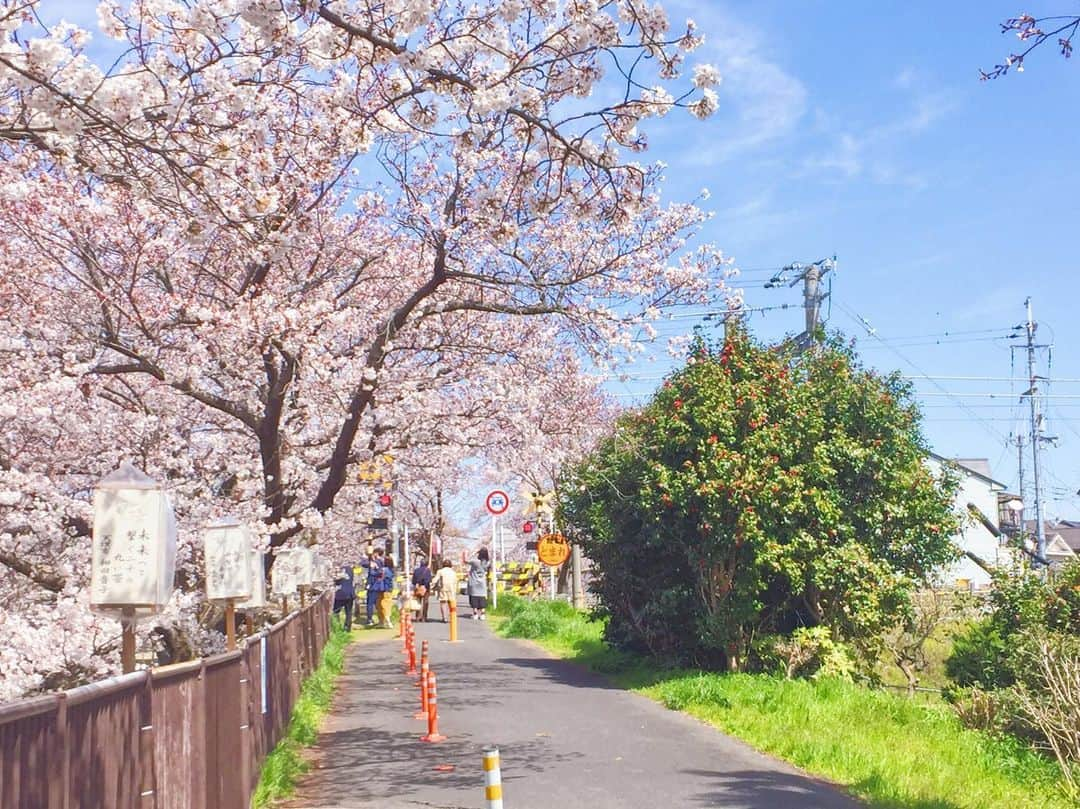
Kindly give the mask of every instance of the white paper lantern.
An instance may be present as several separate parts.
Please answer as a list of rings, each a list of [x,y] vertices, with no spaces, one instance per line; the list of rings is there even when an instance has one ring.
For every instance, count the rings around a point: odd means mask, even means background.
[[[204,538],[204,550],[207,598],[212,601],[236,600],[249,598],[252,591],[250,555],[251,543],[248,529],[235,519],[227,518],[206,527]]]
[[[133,608],[137,617],[155,614],[161,611],[170,599],[173,590],[176,550],[176,523],[171,503],[161,485],[128,463],[123,463],[120,468],[100,481],[95,488],[93,499],[94,515],[91,568],[91,609],[116,615]]]
[[[247,598],[236,603],[237,608],[248,610],[260,609],[266,606],[265,552],[251,548],[248,554],[248,562],[251,585],[251,595]]]
[[[313,580],[314,584],[321,586],[329,585],[333,578],[332,565],[330,559],[321,553],[317,551],[314,554],[314,573]]]
[[[297,586],[303,586],[310,587],[315,580],[315,552],[311,549],[307,547],[299,547],[293,549],[292,553],[293,565],[295,571]]]
[[[295,564],[292,557],[293,549],[281,549],[276,552],[273,566],[271,570],[271,588],[274,595],[280,597],[292,596],[296,591],[298,586],[296,575]]]

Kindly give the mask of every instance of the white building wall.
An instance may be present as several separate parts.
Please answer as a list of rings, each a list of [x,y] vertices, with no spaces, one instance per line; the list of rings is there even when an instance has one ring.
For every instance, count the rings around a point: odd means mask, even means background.
[[[961,531],[953,536],[953,541],[963,550],[970,551],[994,566],[1007,560],[999,558],[999,541],[981,522],[970,515],[968,504],[973,504],[996,525],[998,518],[997,490],[985,479],[966,472],[961,467],[958,471],[961,478],[955,501],[955,509],[962,521]],[[969,586],[977,589],[989,586],[992,578],[982,569],[966,556],[940,572],[937,578],[942,586]],[[932,457],[927,461],[935,475],[941,474],[941,463]]]

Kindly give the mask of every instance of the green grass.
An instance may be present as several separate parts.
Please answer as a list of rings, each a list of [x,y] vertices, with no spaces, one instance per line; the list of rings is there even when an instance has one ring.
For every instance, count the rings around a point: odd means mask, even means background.
[[[297,779],[309,768],[302,756],[303,748],[311,746],[316,741],[321,720],[330,707],[337,677],[344,668],[344,648],[352,639],[334,618],[331,635],[324,649],[321,663],[303,684],[285,735],[265,760],[261,769],[259,782],[252,800],[252,806],[257,809],[269,806],[272,802],[289,796],[294,791]]]
[[[757,748],[842,785],[873,807],[893,809],[1059,809],[1074,806],[1061,792],[1055,763],[1015,741],[964,729],[947,707],[926,705],[906,697],[837,680],[787,680],[769,675],[724,674],[668,669],[608,648],[602,641],[602,624],[590,621],[565,603],[500,599],[495,628],[501,635],[532,639],[556,655],[577,661],[609,674],[617,683],[703,720]]]

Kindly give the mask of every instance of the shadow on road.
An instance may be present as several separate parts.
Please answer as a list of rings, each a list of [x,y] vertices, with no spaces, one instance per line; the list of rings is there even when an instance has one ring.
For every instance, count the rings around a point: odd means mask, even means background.
[[[554,684],[579,688],[589,688],[624,691],[624,689],[614,684],[605,676],[592,671],[577,663],[548,658],[498,658],[494,663],[539,671],[544,679]]]
[[[713,779],[715,790],[700,794],[696,799],[704,806],[738,806],[742,809],[785,809],[792,806],[801,809],[858,809],[865,805],[855,799],[840,794],[837,787],[821,782],[817,782],[805,775],[761,770],[742,770],[725,772],[702,770],[681,770],[683,774],[699,779]],[[938,809],[937,805],[926,804],[918,809]]]
[[[475,740],[469,733],[459,733],[439,744],[426,744],[419,741],[424,724],[418,720],[416,733],[402,733],[368,726],[323,732],[320,736],[319,753],[312,770],[323,775],[307,778],[302,805],[336,805],[342,796],[383,806],[392,801],[411,803],[420,793],[429,793],[432,788],[444,793],[451,805],[457,805],[453,792],[459,791],[480,796],[483,788],[482,751],[488,740]],[[516,742],[512,748],[512,766],[504,765],[503,782],[510,783],[533,774],[540,774],[553,765],[571,759],[575,755],[555,752],[545,738],[530,742]],[[449,770],[435,769],[453,765]]]
[[[866,805],[853,798],[838,794],[838,787],[814,779],[807,775],[757,770],[746,770],[726,772],[702,770],[681,770],[683,774],[700,779],[714,779],[715,790],[696,796],[702,806],[720,806],[737,805],[743,809],[784,809],[797,806],[801,809],[857,809]],[[959,809],[958,805],[948,801],[898,797],[890,798],[889,809]],[[865,792],[881,781],[880,776],[874,775],[853,785],[854,789]]]

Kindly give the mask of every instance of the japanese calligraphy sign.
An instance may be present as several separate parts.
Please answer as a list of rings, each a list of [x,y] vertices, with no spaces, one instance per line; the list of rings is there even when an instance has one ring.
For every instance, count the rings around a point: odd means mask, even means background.
[[[91,607],[100,612],[116,612],[134,606],[137,615],[153,614],[160,611],[169,600],[173,587],[176,547],[176,526],[171,504],[159,484],[129,464],[125,464],[98,483],[94,493],[94,516],[91,567]]]

